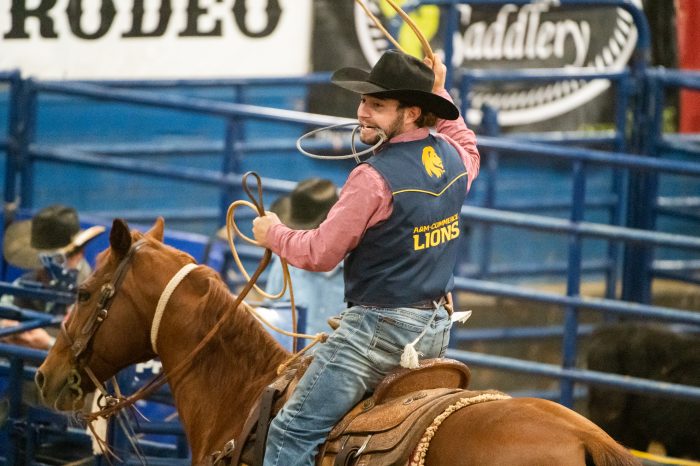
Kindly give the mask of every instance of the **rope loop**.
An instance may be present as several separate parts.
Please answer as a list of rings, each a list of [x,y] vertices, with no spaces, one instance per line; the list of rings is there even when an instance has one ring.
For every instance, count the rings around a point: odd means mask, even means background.
[[[316,129],[306,133],[297,139],[296,146],[298,151],[304,155],[311,158],[323,160],[342,160],[354,158],[358,164],[361,163],[360,156],[373,152],[389,139],[381,129],[377,128],[379,136],[379,141],[372,146],[357,153],[355,146],[355,136],[360,126],[359,122],[352,122],[350,123],[345,123],[332,125]],[[305,139],[320,132],[350,126],[354,126],[351,136],[351,154],[337,155],[325,155],[315,154],[307,151],[302,147],[301,142]]]

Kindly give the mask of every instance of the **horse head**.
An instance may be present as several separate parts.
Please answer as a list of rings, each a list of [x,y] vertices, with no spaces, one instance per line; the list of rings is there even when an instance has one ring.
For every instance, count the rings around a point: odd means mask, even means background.
[[[95,269],[91,276],[79,286],[76,303],[72,307],[51,350],[37,372],[35,380],[46,404],[60,410],[73,410],[81,408],[84,401],[83,395],[95,389],[98,381],[103,382],[126,366],[153,358],[155,354],[151,346],[149,332],[153,315],[152,311],[163,288],[162,282],[169,278],[170,269],[177,270],[183,261],[194,259],[181,252],[177,257],[180,265],[162,259],[163,255],[153,254],[160,249],[168,247],[162,243],[164,223],[160,217],[147,233],[131,232],[126,222],[120,219],[114,220],[110,235],[110,246],[98,255]],[[136,279],[150,275],[151,280]],[[161,274],[167,278],[160,279]]]

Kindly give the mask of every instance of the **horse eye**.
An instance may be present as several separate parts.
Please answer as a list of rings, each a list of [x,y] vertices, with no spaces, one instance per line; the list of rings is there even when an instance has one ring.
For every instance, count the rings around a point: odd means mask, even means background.
[[[81,302],[85,302],[89,300],[90,298],[90,293],[87,291],[81,290],[79,291],[78,292],[78,301]]]

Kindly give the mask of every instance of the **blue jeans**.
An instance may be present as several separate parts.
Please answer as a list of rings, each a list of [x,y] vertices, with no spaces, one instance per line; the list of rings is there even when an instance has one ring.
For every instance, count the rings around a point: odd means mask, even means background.
[[[314,466],[316,452],[334,425],[390,372],[399,366],[404,346],[416,339],[428,324],[428,330],[414,348],[426,358],[442,357],[447,348],[451,323],[448,313],[443,307],[439,308],[431,323],[432,311],[407,308],[378,308],[355,306],[343,311],[339,328],[315,351],[313,360],[288,402],[272,421],[269,431],[264,466]]]

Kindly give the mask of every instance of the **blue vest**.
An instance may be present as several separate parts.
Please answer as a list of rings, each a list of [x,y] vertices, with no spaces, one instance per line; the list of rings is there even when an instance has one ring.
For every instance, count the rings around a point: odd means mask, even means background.
[[[393,197],[393,210],[389,218],[367,230],[359,245],[345,258],[345,300],[354,304],[378,304],[390,307],[399,307],[442,296],[453,288],[453,271],[458,254],[460,231],[460,211],[467,192],[467,173],[463,162],[455,148],[443,140],[430,135],[426,138],[415,141],[389,144],[366,162],[376,169],[387,182]]]

